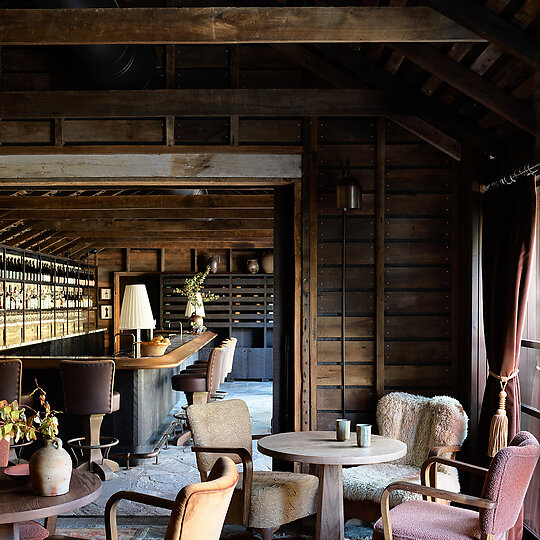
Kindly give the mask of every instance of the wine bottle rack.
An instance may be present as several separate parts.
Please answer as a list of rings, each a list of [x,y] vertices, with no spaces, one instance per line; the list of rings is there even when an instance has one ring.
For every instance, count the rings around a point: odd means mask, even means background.
[[[97,268],[87,263],[33,252],[0,245],[0,350],[56,338],[77,335],[97,328],[96,292],[97,288]]]

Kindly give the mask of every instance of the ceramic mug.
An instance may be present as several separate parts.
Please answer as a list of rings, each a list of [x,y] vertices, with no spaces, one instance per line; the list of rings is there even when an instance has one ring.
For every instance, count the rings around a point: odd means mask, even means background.
[[[356,424],[357,440],[357,445],[360,447],[369,447],[371,443],[371,424]]]
[[[349,440],[350,436],[350,427],[351,421],[346,419],[336,419],[336,437],[338,441],[342,441]]]

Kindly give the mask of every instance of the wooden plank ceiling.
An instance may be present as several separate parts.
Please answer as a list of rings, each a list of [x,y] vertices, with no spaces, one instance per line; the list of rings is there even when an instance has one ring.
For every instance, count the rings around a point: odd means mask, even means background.
[[[22,9],[33,6],[17,0],[0,1],[0,54],[9,49],[15,58],[20,47],[20,63],[12,68],[0,61],[0,121],[0,135],[17,121],[50,120],[54,126],[53,144],[36,147],[18,145],[0,146],[0,160],[18,154],[65,153],[64,122],[93,118],[106,122],[134,117],[164,124],[164,144],[153,147],[152,153],[175,151],[175,116],[198,116],[198,121],[222,116],[230,118],[230,152],[238,152],[238,120],[243,116],[271,117],[362,116],[385,116],[459,161],[462,141],[468,141],[497,159],[515,135],[539,136],[534,111],[538,104],[538,89],[535,78],[539,63],[539,47],[533,31],[540,9],[539,0],[429,0],[421,7],[416,0],[369,0],[348,2],[345,9],[323,1],[222,2],[177,0],[118,0],[123,12],[111,10],[62,11]],[[162,246],[203,244],[216,246],[226,238],[231,246],[271,247],[273,230],[272,185],[290,180],[288,174],[262,175],[245,172],[227,180],[227,190],[219,187],[220,174],[196,175],[181,182],[167,174],[153,181],[145,174],[113,175],[83,179],[50,172],[46,174],[1,175],[0,208],[0,243],[76,256],[93,247],[143,247],[157,242]],[[54,75],[60,59],[53,47],[26,47],[37,44],[127,42],[154,43],[159,68],[148,90],[93,93]],[[177,43],[192,43],[195,50],[204,43],[227,44],[229,67],[224,82],[186,86],[174,75],[179,56]],[[278,75],[266,86],[249,85],[239,74],[245,44],[261,43],[304,74],[301,85]],[[42,70],[48,65],[52,74],[45,84],[10,75]],[[211,189],[200,195],[179,195],[167,188],[198,184]],[[92,24],[105,24],[101,33],[92,32]],[[26,50],[36,51],[34,65],[25,64],[33,57]],[[99,148],[94,147],[80,153],[99,153]],[[77,153],[77,144],[72,143],[68,151]]]

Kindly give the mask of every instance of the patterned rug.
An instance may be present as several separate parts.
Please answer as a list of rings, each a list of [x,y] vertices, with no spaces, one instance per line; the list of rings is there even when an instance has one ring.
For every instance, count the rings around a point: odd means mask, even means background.
[[[131,527],[119,526],[118,530],[119,536],[119,540],[163,540],[166,527],[159,525],[149,525],[151,526]],[[105,532],[103,528],[70,528],[58,527],[57,534],[72,536],[86,540],[106,540]],[[277,539],[298,540],[308,540],[313,538],[312,531],[309,533],[299,532],[295,526],[278,531],[273,537]],[[258,536],[249,534],[237,527],[225,526],[222,536],[222,540],[255,540],[259,538]],[[345,525],[345,536],[346,540],[371,540],[371,535],[365,536],[366,528],[352,525]]]

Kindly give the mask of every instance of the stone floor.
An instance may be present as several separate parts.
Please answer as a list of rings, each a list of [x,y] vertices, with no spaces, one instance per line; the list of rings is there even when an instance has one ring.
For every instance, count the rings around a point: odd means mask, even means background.
[[[183,486],[200,480],[194,455],[188,445],[182,447],[170,446],[161,451],[157,464],[155,459],[147,460],[140,465],[129,470],[124,467],[116,474],[114,479],[103,484],[102,493],[98,500],[70,514],[58,518],[58,529],[65,534],[76,534],[78,530],[95,528],[97,537],[97,530],[103,528],[104,507],[109,497],[114,493],[121,490],[133,490],[170,499],[174,499]],[[272,400],[272,382],[238,382],[224,383],[221,388],[228,393],[227,399],[236,398],[243,399],[249,406],[253,434],[264,434],[270,432]],[[132,538],[162,538],[166,527],[168,511],[164,510],[124,501],[118,505],[118,523],[140,531]],[[294,538],[313,538],[313,523],[307,521],[294,526],[284,533],[290,539],[291,530]],[[271,470],[271,459],[259,453],[254,445],[253,456],[254,470]],[[356,525],[349,525],[346,537],[352,539],[370,538],[370,530]],[[252,538],[237,527],[225,526],[222,538]],[[170,417],[184,404],[183,400],[177,404]]]

